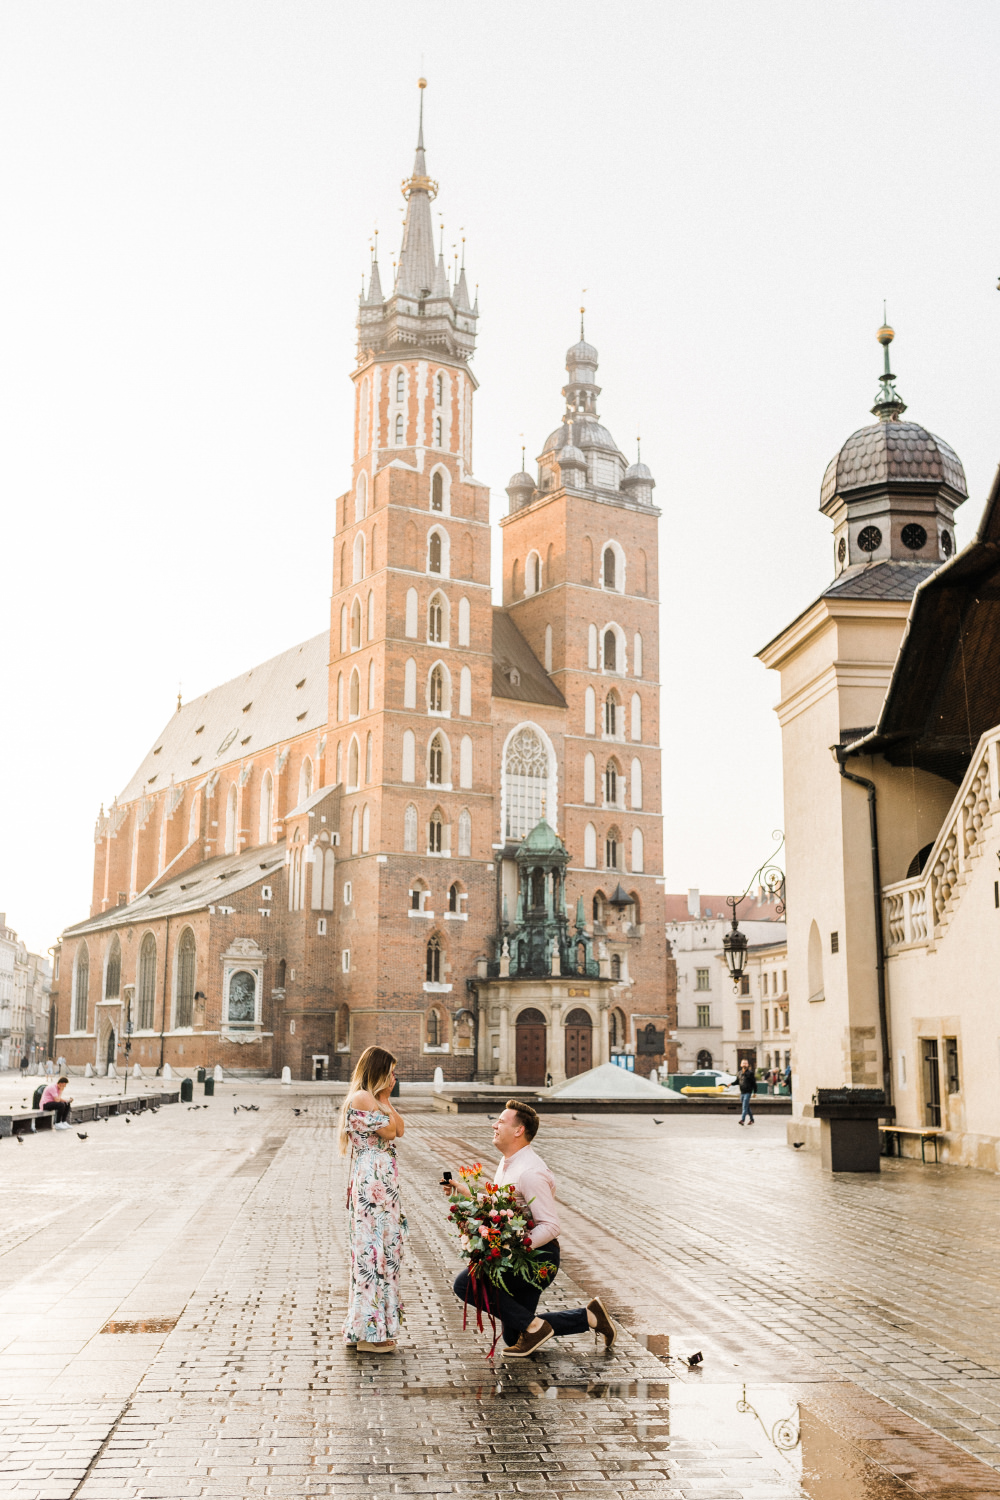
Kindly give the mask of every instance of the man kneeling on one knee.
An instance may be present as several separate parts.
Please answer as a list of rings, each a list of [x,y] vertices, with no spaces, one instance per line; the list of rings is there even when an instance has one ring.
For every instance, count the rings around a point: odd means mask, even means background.
[[[553,1173],[531,1145],[539,1126],[539,1116],[531,1106],[511,1098],[493,1126],[493,1141],[502,1154],[494,1179],[498,1186],[513,1185],[520,1200],[529,1210],[534,1225],[530,1233],[532,1249],[543,1251],[556,1272],[559,1265],[559,1230]],[[535,1316],[541,1290],[517,1275],[507,1276],[508,1291],[490,1283],[487,1293],[491,1309],[499,1315],[502,1324],[505,1358],[527,1357],[554,1336],[571,1335],[593,1329],[603,1336],[607,1349],[615,1343],[616,1329],[602,1301],[595,1297],[585,1307]],[[464,1302],[475,1295],[466,1269],[455,1279],[454,1292]],[[446,1191],[456,1190],[471,1196],[464,1184],[447,1182]]]

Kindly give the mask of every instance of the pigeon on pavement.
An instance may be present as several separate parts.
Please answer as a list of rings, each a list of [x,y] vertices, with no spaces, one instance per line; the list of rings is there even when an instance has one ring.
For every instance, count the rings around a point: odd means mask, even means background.
[[[80,1140],[88,1140],[88,1132],[79,1132],[78,1130],[77,1135]]]

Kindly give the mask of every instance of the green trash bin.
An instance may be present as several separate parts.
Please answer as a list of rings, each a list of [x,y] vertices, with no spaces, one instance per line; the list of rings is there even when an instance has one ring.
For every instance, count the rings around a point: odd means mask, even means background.
[[[199,1067],[197,1071],[197,1083],[203,1084],[206,1079],[206,1069],[203,1067]]]
[[[193,1081],[189,1076],[182,1080],[181,1085],[180,1096],[181,1102],[190,1103],[193,1098]]]
[[[214,1096],[215,1081],[213,1076],[204,1079],[204,1093],[206,1097]]]
[[[398,1098],[400,1095],[400,1086],[398,1077],[390,1093],[390,1098]]]

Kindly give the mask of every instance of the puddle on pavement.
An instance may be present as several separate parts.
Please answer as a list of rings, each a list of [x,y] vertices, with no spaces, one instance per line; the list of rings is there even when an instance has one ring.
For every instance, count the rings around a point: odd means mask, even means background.
[[[460,1400],[497,1403],[527,1399],[557,1403],[599,1401],[625,1405],[630,1410],[618,1411],[624,1427],[646,1450],[645,1456],[681,1471],[694,1453],[697,1463],[711,1462],[713,1450],[735,1449],[758,1454],[772,1471],[786,1496],[823,1500],[912,1500],[913,1488],[871,1460],[798,1401],[796,1392],[789,1386],[702,1383],[695,1380],[565,1381],[547,1379],[540,1371],[498,1372],[495,1380],[472,1384],[394,1389],[390,1393],[406,1400]],[[741,1461],[726,1457],[727,1468]]]

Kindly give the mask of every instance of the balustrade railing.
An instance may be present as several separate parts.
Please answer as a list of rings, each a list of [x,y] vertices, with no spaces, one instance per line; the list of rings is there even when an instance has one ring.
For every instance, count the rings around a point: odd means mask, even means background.
[[[971,866],[982,852],[994,814],[1000,807],[1000,725],[982,735],[964,779],[919,876],[883,887],[884,928],[887,953],[934,940],[946,925],[957,902]]]

